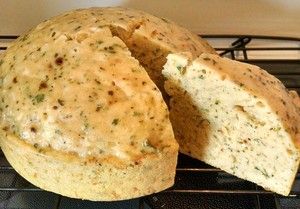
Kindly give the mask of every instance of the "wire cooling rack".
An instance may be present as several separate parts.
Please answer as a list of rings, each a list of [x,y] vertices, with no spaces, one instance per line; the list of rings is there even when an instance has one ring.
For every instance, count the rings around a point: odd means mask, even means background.
[[[208,208],[215,209],[219,208],[228,209],[300,209],[300,173],[298,173],[291,193],[287,198],[262,189],[254,184],[238,178],[184,155],[179,155],[175,185],[171,188],[163,192],[145,197],[132,200],[115,202],[94,202],[71,199],[53,193],[47,192],[35,187],[18,175],[6,160],[2,152],[0,150],[0,209],[11,209],[15,208],[26,209],[58,209],[101,208],[114,209],[118,208],[127,209],[137,209],[161,208],[168,209],[187,209]],[[223,46],[216,46],[215,48],[221,56],[231,57],[230,58],[257,65],[261,67],[277,77],[290,89],[294,89],[300,93],[300,39],[282,37],[215,35],[207,35],[203,37],[212,42],[214,47],[219,42],[229,42]],[[17,36],[0,36],[0,53],[4,51],[11,40],[17,39]],[[270,46],[261,46],[262,41],[267,42]],[[256,52],[259,55],[254,56],[252,52]],[[272,57],[268,56],[271,54],[275,55]]]

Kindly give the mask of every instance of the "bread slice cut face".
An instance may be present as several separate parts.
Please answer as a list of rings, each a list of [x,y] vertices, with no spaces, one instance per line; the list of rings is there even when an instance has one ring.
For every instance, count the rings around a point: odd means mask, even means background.
[[[246,64],[209,54],[203,54],[194,60],[189,54],[170,54],[162,72],[166,79],[165,86],[166,92],[171,96],[170,105],[170,116],[176,138],[179,143],[181,152],[210,164],[236,176],[253,182],[267,189],[283,195],[288,195],[298,169],[300,156],[299,146],[300,142],[299,133],[300,129],[299,102],[299,97],[293,92],[288,92],[280,81],[263,70],[256,66]]]

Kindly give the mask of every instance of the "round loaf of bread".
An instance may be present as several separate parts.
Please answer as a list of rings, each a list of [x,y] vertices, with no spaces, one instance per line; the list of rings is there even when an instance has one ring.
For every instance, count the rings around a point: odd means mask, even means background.
[[[0,76],[1,118],[0,145],[9,162],[21,176],[40,188],[74,198],[103,201],[128,199],[161,191],[173,185],[177,160],[178,146],[173,134],[167,107],[160,92],[145,70],[133,56],[121,38],[113,34],[114,29],[112,25],[119,21],[122,26],[130,26],[130,18],[151,19],[150,15],[144,17],[145,13],[118,8],[75,10],[56,17],[42,23],[12,44],[0,59]],[[160,27],[158,23],[156,31],[159,33]],[[161,40],[167,46],[171,44]]]

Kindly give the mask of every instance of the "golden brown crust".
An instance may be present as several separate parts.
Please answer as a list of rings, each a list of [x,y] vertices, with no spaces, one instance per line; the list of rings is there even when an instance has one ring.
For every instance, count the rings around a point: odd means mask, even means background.
[[[297,110],[299,118],[300,116],[300,98],[297,92],[293,90],[289,91],[289,93],[292,98],[294,104]],[[296,133],[295,138],[295,142],[298,148],[300,149],[300,135],[299,130],[298,128],[298,133]]]
[[[294,105],[297,107],[298,111],[299,115],[300,113],[300,98],[297,92],[298,91],[290,90],[289,93],[293,100]]]

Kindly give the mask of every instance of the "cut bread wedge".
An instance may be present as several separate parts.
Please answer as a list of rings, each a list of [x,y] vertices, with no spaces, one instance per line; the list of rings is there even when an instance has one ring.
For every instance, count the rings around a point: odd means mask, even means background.
[[[171,96],[170,105],[170,116],[176,138],[180,145],[181,152],[210,164],[236,176],[253,182],[267,189],[283,195],[289,195],[299,165],[300,148],[300,133],[299,98],[296,92],[288,92],[282,83],[273,76],[256,66],[242,63],[210,54],[203,54],[194,60],[187,54],[170,54],[164,67],[163,74],[166,78],[165,85],[166,92]]]

